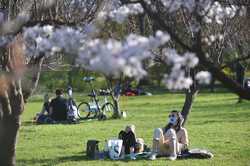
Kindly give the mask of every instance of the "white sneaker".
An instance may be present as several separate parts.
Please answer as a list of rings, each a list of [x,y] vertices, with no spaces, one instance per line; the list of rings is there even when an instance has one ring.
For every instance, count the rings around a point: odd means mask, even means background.
[[[172,155],[168,157],[167,158],[167,159],[172,161],[175,160],[176,160],[177,156],[176,155]]]
[[[156,153],[152,153],[149,157],[149,160],[155,160],[156,158]]]

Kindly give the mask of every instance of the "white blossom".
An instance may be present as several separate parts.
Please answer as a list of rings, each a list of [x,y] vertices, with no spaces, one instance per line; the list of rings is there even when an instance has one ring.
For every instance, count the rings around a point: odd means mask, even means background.
[[[159,30],[157,31],[156,32],[156,38],[160,40],[161,43],[164,43],[169,41],[170,39],[170,38],[169,34],[163,32]]]
[[[0,48],[3,47],[4,47],[13,40],[13,36],[0,36]]]
[[[217,34],[212,34],[207,37],[205,37],[203,38],[203,42],[204,42],[209,46],[213,44],[214,42],[223,40],[224,36],[224,35],[219,33]]]
[[[163,78],[163,82],[167,87],[168,89],[172,89],[177,90],[186,89],[191,88],[189,87],[193,84],[193,80],[189,77],[185,77],[183,72],[178,72],[180,73],[172,73],[169,75],[165,75],[164,80]]]
[[[24,31],[23,35],[25,43],[25,47],[26,55],[29,56],[39,56],[42,52],[45,53],[46,53],[51,50],[50,49],[52,45],[48,39],[50,36],[51,35],[47,28],[39,27],[40,26],[35,26],[33,27],[24,29]]]
[[[112,39],[105,41],[98,39],[92,40],[86,43],[81,49],[79,53],[79,57],[76,62],[83,67],[91,70],[98,71],[104,73],[108,75],[113,75],[117,76],[122,73],[130,77],[134,77],[139,79],[146,75],[146,71],[143,68],[142,64],[142,60],[151,57],[151,50],[158,47],[169,40],[166,39],[167,34],[158,32],[158,36],[152,36],[148,37],[140,36],[135,34],[131,34],[123,41],[119,41]],[[159,35],[161,33],[162,36]]]
[[[38,56],[42,53],[43,53],[47,56],[52,55],[56,52],[62,52],[69,55],[78,55],[79,48],[83,45],[84,41],[87,40],[89,33],[92,34],[92,30],[86,30],[82,32],[80,30],[71,28],[69,27],[61,27],[56,29],[51,26],[47,26],[39,27],[41,26],[37,26],[33,27],[24,29],[24,33],[23,34],[25,43],[25,47],[26,55],[31,56]]]
[[[218,1],[206,0],[161,0],[162,4],[164,5],[166,9],[169,13],[173,13],[177,11],[182,8],[187,9],[188,12],[191,13],[195,10],[203,17],[203,21],[206,23],[211,23],[214,21],[219,24],[223,24],[223,19],[226,18],[233,18],[238,10],[239,10],[239,7],[234,5],[223,7]],[[243,11],[245,10],[240,10]]]
[[[219,24],[223,24],[223,19],[226,18],[232,18],[234,17],[236,13],[239,8],[233,5],[232,5],[228,7],[223,7],[220,3],[216,1],[207,8],[203,9],[203,13],[202,11],[201,14],[204,15],[204,19],[205,22],[208,23],[212,23],[212,20]],[[205,15],[203,14],[207,14]]]
[[[211,80],[211,74],[209,72],[205,71],[201,71],[197,73],[195,77],[196,80],[201,84],[209,84]]]
[[[190,68],[191,68],[195,67],[198,63],[199,61],[197,57],[196,57],[194,53],[187,52],[184,54],[185,64],[186,66]]]
[[[163,50],[163,53],[166,58],[166,62],[171,65],[172,65],[171,71],[169,75],[166,75],[163,82],[166,84],[167,88],[172,89],[187,89],[191,86],[193,82],[191,78],[190,77],[185,75],[185,69],[186,67],[191,68],[195,67],[198,63],[198,58],[193,53],[187,52],[182,55],[178,54],[176,50],[168,48]]]
[[[89,70],[101,72],[107,75],[113,75],[117,76],[121,74],[139,79],[148,74],[143,67],[142,61],[153,56],[152,51],[170,40],[170,35],[161,31],[157,31],[155,35],[146,37],[135,34],[129,34],[124,40],[120,41],[111,38],[104,40],[98,38],[94,39],[90,38],[99,31],[94,24],[89,24],[83,27],[78,27],[74,28],[66,27],[55,28],[51,26],[37,26],[24,29],[24,36],[27,56],[37,56],[43,53],[48,56],[52,55],[57,52],[61,52],[70,55],[74,55],[78,57],[76,62],[80,66]],[[215,22],[219,24],[223,24],[224,18],[233,18],[239,8],[235,6],[230,6],[224,7],[218,1],[204,0],[161,0],[166,10],[172,14],[180,9],[185,9],[182,11],[192,14],[194,11],[200,15],[206,23],[210,23]],[[174,49],[167,48],[163,50],[163,54],[166,61],[172,67],[170,73],[165,76],[164,82],[169,89],[187,89],[192,85],[193,81],[187,74],[185,68],[194,68],[198,63],[198,59],[194,53],[188,52],[180,54]],[[119,23],[123,23],[129,15],[136,15],[144,12],[142,7],[139,3],[123,5],[119,1],[111,0],[103,6],[104,10],[99,12],[97,20],[103,22],[110,19]],[[82,14],[87,12],[86,2],[89,0],[72,0],[69,7],[69,11]],[[222,34],[213,34],[202,40],[209,45],[216,41],[224,39]],[[208,83],[211,76],[206,72],[201,72],[196,75],[195,79],[202,83]],[[199,31],[201,27],[200,23],[192,19],[189,26],[192,33]],[[152,0],[146,0],[147,5],[153,5]],[[0,38],[0,47],[4,43],[4,39]]]
[[[123,23],[128,16],[131,15],[136,15],[144,12],[143,8],[142,7],[139,3],[135,3],[137,4],[131,4],[123,5],[117,8],[110,8],[112,9],[110,11],[106,11],[108,10],[99,13],[98,18],[103,21],[109,18],[119,23]]]

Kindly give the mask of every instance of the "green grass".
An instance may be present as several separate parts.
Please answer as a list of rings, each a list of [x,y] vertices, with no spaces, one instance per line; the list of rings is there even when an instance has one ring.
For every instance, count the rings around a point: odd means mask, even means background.
[[[79,124],[75,125],[35,125],[31,123],[32,117],[40,110],[41,102],[37,99],[32,100],[26,106],[26,110],[22,117],[22,126],[20,131],[17,149],[17,166],[36,166],[40,165],[47,166],[53,165],[82,166],[90,165],[115,166],[135,165],[133,166],[161,165],[166,166],[166,165],[215,166],[227,165],[238,166],[250,166],[250,102],[246,101],[240,104],[235,104],[238,98],[234,95],[229,93],[218,93],[214,94],[204,93],[198,96],[195,102],[186,127],[188,128],[191,148],[203,148],[211,150],[215,156],[213,159],[207,160],[191,159],[185,160],[169,161],[164,158],[161,158],[154,161],[145,160],[133,161],[113,161],[106,159],[104,161],[94,160],[88,160],[85,155],[86,143],[88,139],[96,139],[101,141],[99,149],[103,149],[105,139],[116,137],[119,131],[124,128],[126,124],[135,124],[137,136],[144,138],[146,144],[151,146],[153,129],[165,125],[169,111],[173,109],[181,110],[184,99],[184,95],[180,94],[172,94],[148,96],[136,97],[123,97],[121,100],[122,109],[126,110],[128,115],[126,119],[118,120],[96,121],[83,121]]]

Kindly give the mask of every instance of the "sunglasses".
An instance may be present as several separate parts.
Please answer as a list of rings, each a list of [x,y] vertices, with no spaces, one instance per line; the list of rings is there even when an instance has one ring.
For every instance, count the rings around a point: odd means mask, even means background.
[[[173,117],[174,119],[175,115],[174,114],[170,114],[172,115],[169,115],[169,118]]]

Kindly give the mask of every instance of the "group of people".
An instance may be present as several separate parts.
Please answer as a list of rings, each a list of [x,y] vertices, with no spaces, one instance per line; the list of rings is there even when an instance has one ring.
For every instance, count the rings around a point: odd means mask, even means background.
[[[180,154],[188,150],[188,145],[189,143],[187,130],[183,127],[182,126],[184,120],[180,112],[174,110],[172,111],[171,111],[169,115],[168,122],[165,127],[161,128],[158,128],[154,130],[152,147],[149,159],[154,160],[159,156],[167,156],[169,160],[174,160],[177,158],[178,154]],[[135,159],[135,153],[138,153],[144,151],[143,147],[144,141],[140,138],[136,138],[135,130],[135,126],[133,125],[128,125],[130,126],[126,126],[125,130],[120,132],[118,136],[118,138],[123,140],[123,146],[121,155],[122,154],[129,154],[131,159]]]
[[[66,122],[64,121],[71,122],[76,122],[77,113],[77,109],[76,104],[73,99],[72,96],[72,88],[68,88],[68,99],[64,98],[62,89],[58,89],[55,91],[56,97],[54,98],[50,101],[48,94],[45,94],[44,97],[44,103],[41,112],[36,115],[35,120],[36,122],[41,124],[45,123],[49,123]]]
[[[180,112],[174,110],[170,112],[166,126],[162,128],[158,128],[154,130],[152,147],[149,159],[154,160],[159,156],[167,156],[171,160],[175,160],[179,154],[186,151],[189,143],[187,130],[182,126],[184,120]],[[77,110],[76,104],[72,97],[72,88],[68,88],[68,99],[64,98],[62,89],[57,89],[55,93],[57,96],[50,101],[48,94],[44,95],[44,102],[43,107],[41,112],[37,114],[36,118],[36,122],[41,124],[45,123],[70,122],[76,122]],[[123,140],[123,143],[121,155],[129,155],[131,159],[136,159],[135,154],[139,153],[144,151],[144,140],[141,138],[136,138],[135,125],[129,125],[117,135],[119,139]]]

